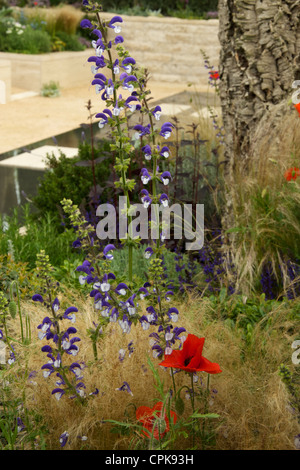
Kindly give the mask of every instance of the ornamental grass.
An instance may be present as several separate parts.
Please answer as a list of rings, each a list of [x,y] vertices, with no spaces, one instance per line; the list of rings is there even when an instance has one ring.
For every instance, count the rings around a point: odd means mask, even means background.
[[[105,420],[125,421],[129,418],[136,422],[135,411],[141,406],[153,407],[162,398],[155,388],[156,382],[146,357],[153,361],[149,344],[149,332],[144,331],[138,326],[132,328],[130,334],[124,335],[118,325],[111,323],[100,341],[101,353],[97,362],[90,362],[92,355],[92,344],[86,332],[98,318],[89,300],[70,290],[68,295],[78,307],[76,328],[81,339],[80,360],[87,362],[84,377],[87,390],[99,389],[99,393],[83,407],[71,400],[62,399],[58,401],[51,397],[51,382],[42,376],[41,367],[44,362],[40,351],[42,342],[38,339],[35,325],[40,324],[44,313],[39,305],[22,301],[22,310],[30,316],[32,328],[32,343],[21,350],[22,360],[15,363],[2,380],[9,381],[9,400],[23,403],[18,414],[23,420],[25,412],[38,423],[34,444],[38,445],[44,440],[47,449],[60,449],[59,437],[66,429],[69,435],[65,449],[123,450],[136,443],[140,436],[122,436],[111,432],[113,425]],[[227,326],[222,319],[211,320],[211,305],[209,299],[198,300],[190,296],[185,304],[179,303],[181,314],[181,323],[188,331],[205,338],[203,355],[220,364],[222,373],[211,376],[211,390],[209,402],[209,412],[219,415],[215,424],[216,444],[210,448],[229,450],[287,450],[295,448],[293,438],[298,428],[296,416],[290,404],[290,398],[279,374],[279,368],[282,363],[290,364],[292,334],[290,330],[292,323],[287,318],[292,306],[273,310],[268,317],[270,327],[264,328],[263,321],[254,328],[251,345],[246,346],[240,328]],[[158,372],[167,389],[173,387],[169,370],[158,367]],[[189,449],[190,440],[181,436],[174,443],[174,449]],[[8,325],[10,335],[20,339],[19,323],[11,321]],[[187,393],[181,393],[186,408],[183,415],[187,418],[191,410],[191,400]],[[182,371],[175,375],[179,385],[189,385],[189,376]],[[131,393],[118,390],[124,381],[130,384]],[[18,445],[21,446],[25,435],[25,431],[18,436]],[[121,349],[126,350],[124,360],[119,359]],[[199,373],[199,379],[205,383],[205,373]],[[127,347],[132,341],[133,351],[131,355]],[[29,449],[33,442],[26,442],[24,447]],[[82,441],[81,436],[88,436],[87,441]]]

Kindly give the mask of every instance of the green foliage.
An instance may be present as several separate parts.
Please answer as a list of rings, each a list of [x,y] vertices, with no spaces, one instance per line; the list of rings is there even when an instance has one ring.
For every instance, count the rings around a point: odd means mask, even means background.
[[[28,205],[20,209],[15,209],[13,216],[6,219],[7,229],[4,231],[1,223],[0,238],[0,255],[6,255],[10,253],[13,262],[7,264],[10,273],[9,277],[10,281],[18,278],[18,268],[23,275],[22,278],[26,285],[25,267],[17,263],[27,263],[27,268],[30,270],[34,269],[36,256],[41,249],[45,249],[49,255],[52,264],[55,266],[62,264],[64,259],[71,259],[77,257],[72,248],[72,243],[74,239],[74,235],[72,229],[65,229],[62,233],[57,224],[57,219],[50,214],[43,214],[43,217],[31,216]],[[20,231],[21,226],[26,226],[26,231],[22,234]],[[23,216],[22,222],[18,219]],[[21,282],[20,287],[24,287]]]
[[[30,27],[21,28],[17,27],[15,23],[12,23],[11,28],[7,29],[4,25],[0,25],[0,50],[5,52],[9,52],[33,54],[46,53],[51,51],[51,40],[49,35],[45,31],[39,30],[35,30]]]
[[[6,293],[7,297],[12,284],[18,282],[18,288],[20,292],[20,296],[23,298],[30,298],[35,293],[35,289],[37,285],[33,274],[28,268],[28,264],[21,261],[17,262],[13,259],[11,255],[0,255],[0,290]]]
[[[282,363],[279,368],[279,375],[287,390],[289,394],[290,398],[290,406],[294,409],[297,416],[298,421],[300,424],[300,369],[299,365],[295,367],[295,371],[291,371],[289,367]]]
[[[91,161],[92,157],[90,144],[86,143],[80,144],[78,151],[78,156],[72,159],[68,158],[62,153],[58,159],[53,155],[48,155],[47,161],[49,170],[46,171],[40,182],[37,194],[33,200],[41,215],[48,213],[58,221],[58,212],[61,206],[60,202],[65,198],[71,199],[74,204],[83,207],[88,208],[89,194],[93,186],[93,175]],[[110,175],[110,166],[109,151],[109,142],[104,142],[95,147],[94,152],[94,156],[95,160],[101,157],[101,162],[95,164],[95,174],[97,183],[103,191],[100,198],[107,203],[110,192],[109,188],[104,188]]]
[[[278,296],[290,289],[290,285],[292,278],[289,271],[290,263],[298,264],[300,253],[300,186],[298,180],[286,181],[284,175],[287,166],[293,166],[294,156],[292,152],[290,157],[285,157],[285,162],[271,159],[266,157],[262,154],[259,161],[253,160],[251,168],[246,179],[244,170],[238,166],[236,167],[231,189],[233,211],[231,227],[227,231],[230,246],[228,250],[232,253],[232,260],[235,266],[238,284],[245,294],[255,290],[258,292],[266,270],[271,272],[274,283],[273,295]]]
[[[64,46],[63,45],[63,50],[78,51],[84,50],[85,46],[80,42],[77,35],[73,34],[69,34],[64,31],[56,31],[56,35],[55,36],[63,42]]]
[[[59,84],[58,82],[51,81],[48,83],[43,85],[41,92],[41,95],[45,97],[56,97],[60,95]]]
[[[28,411],[23,401],[24,400],[12,398],[9,388],[6,386],[2,386],[0,393],[1,410],[0,411],[0,450],[38,450],[46,450],[45,437],[48,432],[46,427],[42,422],[42,417],[34,412]],[[1,379],[1,370],[0,372],[0,381]]]
[[[123,12],[127,14],[133,12],[132,14],[139,15],[151,14],[154,12],[159,12],[165,16],[174,16],[186,18],[195,18],[203,16],[204,13],[212,10],[216,11],[218,6],[218,0],[202,0],[200,3],[199,0],[190,0],[187,2],[184,0],[178,0],[174,2],[173,0],[166,0],[162,2],[158,0],[140,0],[138,3],[134,0],[121,0],[117,2],[114,0],[105,0],[101,2],[104,11],[110,11],[118,9],[119,15]],[[55,1],[57,0],[50,0]]]
[[[55,15],[45,14],[43,9],[30,9],[20,10],[16,12],[11,9],[3,8],[0,12],[0,50],[6,52],[36,54],[67,50],[76,51],[84,50],[86,46],[81,43],[76,32],[80,16],[80,12],[75,10],[71,7],[59,8]]]

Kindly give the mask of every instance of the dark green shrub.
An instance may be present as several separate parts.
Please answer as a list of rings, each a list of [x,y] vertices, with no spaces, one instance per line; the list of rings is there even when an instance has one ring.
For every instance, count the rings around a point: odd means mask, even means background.
[[[161,14],[166,15],[170,14],[170,12],[174,13],[174,11],[179,12],[183,10],[188,10],[194,13],[199,16],[208,11],[217,10],[218,6],[218,0],[201,0],[201,2],[198,0],[190,0],[187,2],[184,0],[178,0],[174,2],[174,0],[163,0],[165,1],[157,0],[118,0],[120,1],[112,0],[103,0],[101,3],[104,11],[108,11],[110,9],[120,9],[138,7],[142,10],[150,10],[155,11],[160,10]]]
[[[65,198],[71,199],[75,205],[88,208],[89,193],[93,188],[93,175],[91,163],[91,145],[85,142],[79,145],[78,156],[74,158],[68,158],[62,154],[59,159],[49,155],[47,160],[49,168],[45,173],[39,184],[37,194],[33,199],[35,205],[41,214],[50,213],[58,219],[60,204],[61,200]],[[107,181],[111,173],[110,166],[112,162],[110,155],[109,142],[103,142],[94,148],[94,158],[108,157],[95,165],[95,169],[96,183],[102,188],[101,201],[106,202],[110,196],[111,192],[111,188],[107,187]]]
[[[85,49],[85,46],[81,43],[76,35],[71,35],[65,32],[61,31],[57,31],[56,33],[56,37],[57,37],[65,44],[64,46],[64,50],[76,51],[80,51]]]

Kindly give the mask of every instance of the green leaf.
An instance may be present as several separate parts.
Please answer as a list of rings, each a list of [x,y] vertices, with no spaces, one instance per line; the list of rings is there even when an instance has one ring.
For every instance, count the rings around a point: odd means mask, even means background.
[[[228,229],[224,232],[227,233],[241,232],[245,232],[247,230],[246,227],[235,227]]]
[[[176,401],[175,403],[175,407],[177,414],[182,415],[184,411],[185,407],[183,399],[179,396]]]
[[[159,376],[158,372],[155,368],[149,356],[148,355],[147,362],[148,360],[148,364],[152,372],[154,377],[157,384],[155,387],[159,392],[162,397],[165,398],[164,389],[164,382],[162,382]]]
[[[224,287],[222,287],[219,294],[219,299],[221,303],[223,303],[226,297],[227,293],[227,289]]]
[[[194,412],[191,416],[191,418],[196,418],[211,419],[215,419],[220,417],[219,415],[215,413],[199,414],[198,412]]]
[[[17,305],[15,301],[11,301],[8,306],[9,312],[13,320],[16,316],[17,310]]]

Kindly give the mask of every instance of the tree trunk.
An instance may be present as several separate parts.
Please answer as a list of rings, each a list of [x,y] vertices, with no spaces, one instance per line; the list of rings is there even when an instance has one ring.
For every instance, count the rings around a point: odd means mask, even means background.
[[[246,173],[253,146],[256,141],[256,132],[269,122],[272,116],[272,123],[281,118],[285,112],[291,111],[288,106],[288,101],[293,92],[292,85],[293,81],[300,79],[300,0],[219,0],[219,38],[221,46],[220,59],[220,96],[224,129],[226,134],[225,141],[225,177],[228,187],[232,187],[236,165],[242,165]],[[225,225],[230,226],[230,218],[231,204],[229,191],[227,202],[227,215],[225,215]]]

